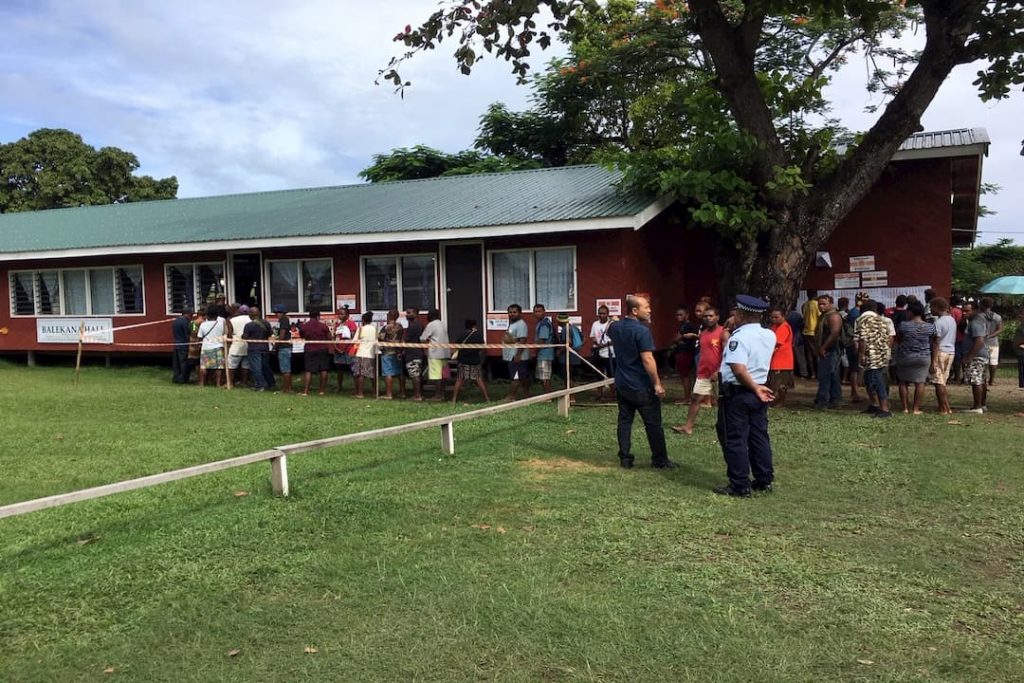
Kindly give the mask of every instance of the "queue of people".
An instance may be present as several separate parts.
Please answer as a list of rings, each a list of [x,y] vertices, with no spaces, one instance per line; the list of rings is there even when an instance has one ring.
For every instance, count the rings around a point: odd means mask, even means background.
[[[329,323],[322,320],[320,309],[311,309],[305,322],[292,322],[283,306],[275,308],[276,322],[265,321],[259,308],[217,301],[196,314],[187,307],[172,324],[173,352],[173,383],[188,384],[193,370],[198,370],[199,386],[246,387],[262,391],[277,389],[271,358],[276,354],[284,394],[293,393],[292,367],[295,360],[302,357],[303,369],[300,396],[327,395],[332,368],[337,374],[336,392],[344,392],[346,374],[353,376],[353,397],[364,398],[380,374],[383,384],[382,400],[405,399],[424,401],[424,386],[432,387],[435,400],[446,400],[450,381],[453,402],[473,386],[486,402],[490,400],[483,367],[483,349],[446,349],[452,341],[462,344],[485,344],[485,337],[476,320],[466,320],[463,335],[451,341],[438,309],[427,311],[427,325],[421,325],[418,310],[388,311],[385,324],[376,325],[370,312],[363,313],[358,324],[343,307]],[[553,346],[569,339],[574,352],[585,346],[581,330],[563,313],[551,319],[541,304],[533,309],[537,323],[533,343],[549,346],[537,350],[535,363],[530,364],[530,349],[503,349],[513,382],[508,400],[529,395],[531,379],[540,383],[543,392],[551,391],[552,374],[565,378],[565,351]],[[590,330],[596,368],[610,373],[614,367],[614,352],[606,335],[610,320],[607,307],[603,307]],[[529,333],[517,304],[508,308],[510,343],[527,343]],[[572,356],[568,363],[571,373],[583,362]]]
[[[802,310],[784,311],[754,297],[739,295],[724,321],[709,299],[697,302],[692,323],[688,307],[677,308],[674,366],[683,384],[686,421],[672,430],[692,435],[703,405],[717,406],[716,430],[726,464],[728,483],[715,489],[716,494],[744,497],[772,490],[774,475],[768,425],[768,407],[784,407],[795,376],[802,375],[818,383],[813,407],[826,410],[841,406],[843,381],[851,386],[850,403],[868,402],[862,413],[882,420],[894,414],[889,384],[898,386],[899,409],[906,414],[922,414],[926,383],[933,385],[939,414],[952,413],[947,385],[959,377],[972,387],[973,405],[966,412],[986,412],[988,388],[995,380],[1002,320],[992,309],[992,301],[949,301],[928,291],[925,304],[911,296],[900,296],[891,310],[862,293],[851,302],[811,291]],[[284,309],[276,309],[276,325],[264,319],[259,308],[217,303],[196,315],[187,309],[172,325],[175,383],[188,383],[191,367],[199,366],[199,385],[250,385],[256,392],[277,388],[269,357],[276,350],[284,393],[291,393],[296,341],[304,346],[303,396],[309,396],[315,380],[319,396],[327,393],[331,366],[337,368],[337,391],[343,391],[345,373],[354,376],[354,396],[361,398],[379,370],[384,381],[383,399],[405,398],[410,387],[412,400],[423,400],[424,380],[434,386],[434,397],[443,402],[455,362],[453,401],[471,384],[490,400],[482,368],[485,353],[479,348],[450,349],[448,333],[437,309],[430,310],[424,327],[416,310],[391,311],[379,327],[367,311],[358,325],[343,308],[329,325],[314,308],[302,324],[292,323]],[[669,458],[662,423],[662,385],[650,328],[651,306],[646,297],[629,295],[624,318],[615,321],[603,305],[590,329],[591,354],[588,363],[615,379],[608,396],[616,398],[618,455],[622,468],[633,468],[632,426],[637,414],[643,421],[655,469],[670,469],[678,466]],[[508,307],[502,354],[511,384],[506,400],[528,397],[534,380],[544,393],[552,390],[552,376],[582,365],[583,333],[563,312],[552,320],[543,304],[533,306],[534,328],[532,340],[519,303]],[[1013,347],[1018,352],[1018,385],[1024,390],[1024,308]],[[468,320],[457,344],[483,344],[486,338],[475,320]],[[566,346],[573,350],[566,363]]]
[[[778,336],[778,349],[788,349],[773,360],[773,387],[777,405],[783,405],[794,373],[818,383],[813,407],[824,410],[835,409],[843,404],[842,385],[850,385],[850,404],[867,403],[863,413],[882,419],[892,416],[888,387],[897,388],[899,412],[921,415],[928,384],[933,386],[938,413],[952,414],[947,385],[956,381],[972,386],[973,405],[965,411],[978,413],[987,411],[987,389],[994,384],[999,362],[999,339],[1003,329],[1002,318],[992,310],[993,302],[990,298],[965,302],[955,296],[948,300],[927,289],[924,303],[912,295],[898,295],[892,309],[862,293],[855,298],[853,307],[845,296],[835,302],[831,296],[808,290],[808,301],[799,312],[772,311],[772,328]],[[1019,358],[1019,386],[1024,389],[1024,347],[1014,342]]]

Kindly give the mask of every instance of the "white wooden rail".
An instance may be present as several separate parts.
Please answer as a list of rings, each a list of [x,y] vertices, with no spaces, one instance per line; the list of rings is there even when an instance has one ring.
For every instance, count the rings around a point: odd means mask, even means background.
[[[267,450],[218,461],[62,494],[7,505],[0,507],[0,519],[73,503],[192,477],[269,460],[271,467],[271,484],[275,494],[288,496],[287,456],[440,426],[442,452],[448,455],[455,453],[454,423],[499,413],[554,400],[559,416],[568,417],[571,395],[592,390],[613,384],[612,378],[587,384],[456,414],[416,422],[277,447]]]

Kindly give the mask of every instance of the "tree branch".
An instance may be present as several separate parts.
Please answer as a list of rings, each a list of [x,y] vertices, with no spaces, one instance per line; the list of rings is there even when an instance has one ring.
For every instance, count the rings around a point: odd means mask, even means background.
[[[866,38],[868,34],[861,32],[845,40],[839,42],[827,56],[825,59],[815,65],[808,57],[808,63],[812,66],[812,70],[804,82],[816,79],[821,76],[824,71],[850,46]]]
[[[734,30],[715,0],[691,0],[690,5],[696,24],[696,29],[713,61],[718,76],[717,87],[723,94],[740,129],[757,139],[762,144],[762,150],[756,162],[756,181],[763,186],[773,176],[773,167],[785,165],[785,151],[774,125],[771,113],[757,80],[754,62],[756,42],[764,21],[764,14],[753,14],[749,19],[744,18]]]
[[[879,118],[852,153],[845,158],[830,177],[818,184],[807,208],[809,214],[815,218],[809,222],[814,232],[810,241],[825,239],[834,227],[853,207],[867,191],[888,164],[902,143],[919,129],[921,117],[956,63],[955,53],[959,46],[951,41],[957,33],[950,29],[948,10],[944,12],[933,3],[925,3],[926,43],[917,65],[901,89],[896,93]]]

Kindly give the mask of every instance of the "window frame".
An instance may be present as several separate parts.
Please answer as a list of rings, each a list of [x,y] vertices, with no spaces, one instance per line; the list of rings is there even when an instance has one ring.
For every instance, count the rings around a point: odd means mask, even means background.
[[[177,262],[164,264],[164,292],[165,308],[167,315],[177,315],[181,313],[171,310],[171,294],[169,286],[169,268],[188,266],[192,268],[193,308],[198,311],[205,307],[205,300],[201,296],[199,289],[199,281],[196,275],[196,269],[202,266],[221,266],[221,277],[223,281],[223,293],[227,288],[227,266],[226,261],[198,261],[194,262]]]
[[[298,288],[297,304],[302,305],[302,287],[303,263],[313,261],[328,261],[330,265],[331,287],[330,310],[323,309],[325,313],[333,311],[335,298],[337,294],[335,266],[334,257],[326,256],[305,258],[301,257],[263,259],[263,287],[265,295],[266,305],[265,315],[269,315],[276,303],[272,299],[272,289],[270,273],[272,263],[296,262],[297,268],[297,283]],[[308,311],[294,311],[288,310],[287,315],[298,316],[305,315]]]
[[[509,302],[522,304],[524,312],[530,311],[537,304],[536,253],[543,251],[570,250],[572,254],[573,274],[572,291],[574,300],[572,308],[562,309],[548,306],[548,302],[539,302],[545,305],[547,311],[579,312],[579,292],[578,273],[579,267],[577,246],[573,244],[551,246],[520,248],[492,249],[486,251],[487,303],[487,312],[496,314],[506,312],[508,308],[495,308],[494,293],[493,254],[500,253],[529,253],[529,302]]]
[[[140,263],[106,266],[89,266],[54,268],[19,269],[8,271],[8,278],[10,313],[12,318],[59,318],[63,317],[84,318],[146,317],[148,309],[148,298],[146,294],[146,268]],[[92,298],[91,273],[95,271],[109,271],[111,275],[111,293],[114,306],[114,313],[97,313],[75,314],[67,313],[67,292],[64,273],[69,271],[84,271],[86,275],[85,283],[87,308],[92,311]],[[118,312],[119,295],[116,269],[136,268],[140,270],[142,295],[142,312],[126,313]],[[38,276],[43,272],[56,272],[58,279],[60,313],[39,313],[37,307],[38,302],[36,289]],[[31,273],[33,289],[32,294],[33,314],[20,314],[16,312],[16,302],[14,293],[13,280],[15,274]]]
[[[396,263],[396,293],[398,301],[396,308],[401,312],[405,310],[403,272],[399,259],[410,257],[426,257],[432,259],[434,266],[434,296],[433,307],[440,309],[440,254],[436,252],[406,252],[395,254],[365,254],[360,256],[359,267],[360,303],[361,311],[372,311],[367,306],[367,291],[365,278],[366,272],[366,259],[393,259]],[[418,310],[418,314],[426,314],[428,310]]]

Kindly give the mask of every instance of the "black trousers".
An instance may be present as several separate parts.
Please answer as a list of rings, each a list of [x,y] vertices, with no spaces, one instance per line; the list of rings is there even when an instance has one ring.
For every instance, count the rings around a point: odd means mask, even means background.
[[[751,472],[756,482],[769,485],[773,480],[772,452],[768,431],[768,406],[753,393],[746,391],[738,391],[719,399],[717,433],[727,467],[727,473],[730,483],[735,490],[749,490]]]
[[[624,387],[617,386],[618,418],[617,435],[620,460],[633,460],[631,449],[631,435],[635,414],[639,413],[644,424],[649,445],[651,450],[653,463],[665,462],[668,458],[662,422],[661,402],[652,389],[638,391]]]
[[[188,346],[180,348],[175,348],[173,352],[172,363],[172,371],[173,373],[172,382],[182,384],[188,383],[191,368],[188,362]]]

